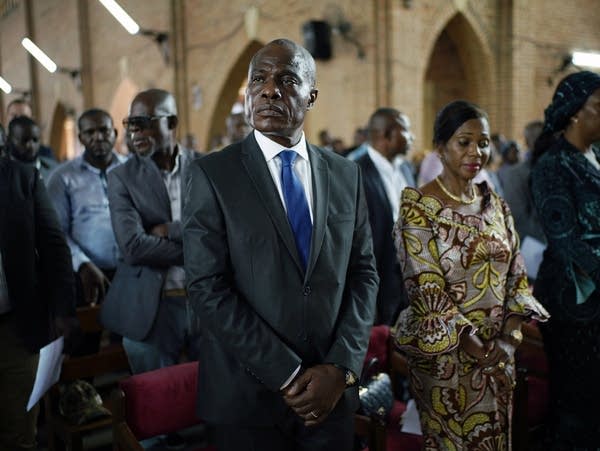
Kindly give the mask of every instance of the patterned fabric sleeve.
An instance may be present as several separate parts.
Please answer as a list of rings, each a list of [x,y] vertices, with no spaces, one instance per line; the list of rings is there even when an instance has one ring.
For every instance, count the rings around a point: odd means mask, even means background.
[[[475,333],[475,328],[458,309],[448,291],[440,261],[431,221],[427,213],[434,209],[440,210],[440,204],[431,197],[422,197],[418,191],[408,188],[403,191],[401,206],[400,217],[394,228],[394,236],[399,259],[409,299],[409,307],[401,313],[396,324],[396,338],[398,346],[408,352],[430,355],[434,355],[449,352],[458,346],[461,332]]]
[[[520,252],[520,246],[518,234],[516,232],[512,215],[508,206],[504,200],[497,198],[500,203],[510,245],[512,254],[506,281],[506,289],[504,311],[504,319],[511,315],[515,314],[534,318],[541,321],[545,321],[549,318],[549,314],[542,306],[532,295],[529,288],[526,270],[523,258]]]

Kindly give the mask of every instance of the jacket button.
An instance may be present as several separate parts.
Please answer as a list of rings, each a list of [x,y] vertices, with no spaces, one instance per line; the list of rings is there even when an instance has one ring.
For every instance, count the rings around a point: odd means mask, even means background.
[[[311,287],[308,285],[303,288],[303,295],[306,296],[310,295],[311,293]]]

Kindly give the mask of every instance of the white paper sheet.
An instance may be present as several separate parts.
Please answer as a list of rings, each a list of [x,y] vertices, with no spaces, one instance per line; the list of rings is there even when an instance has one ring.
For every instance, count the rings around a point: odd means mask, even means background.
[[[401,423],[402,423],[401,430],[402,432],[409,433],[417,435],[422,435],[422,432],[418,413],[415,401],[413,399],[409,399],[407,405],[406,411],[403,413]]]
[[[537,278],[538,270],[543,258],[543,253],[546,247],[542,242],[530,236],[525,236],[521,243],[521,253],[524,259],[525,264],[528,276],[533,279]]]
[[[34,385],[27,407],[27,412],[35,405],[51,386],[55,384],[59,378],[63,359],[64,337],[62,336],[40,349],[39,361]]]

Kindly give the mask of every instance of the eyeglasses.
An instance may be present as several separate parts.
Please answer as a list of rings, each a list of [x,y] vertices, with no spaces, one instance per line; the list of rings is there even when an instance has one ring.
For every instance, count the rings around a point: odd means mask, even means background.
[[[135,128],[142,130],[149,129],[151,126],[153,121],[156,121],[166,117],[172,117],[168,115],[161,115],[159,116],[134,116],[123,119],[123,125],[126,129],[130,129]]]

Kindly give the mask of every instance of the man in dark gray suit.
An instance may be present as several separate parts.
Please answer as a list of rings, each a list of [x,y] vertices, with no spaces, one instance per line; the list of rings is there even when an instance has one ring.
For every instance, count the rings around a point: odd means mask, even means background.
[[[264,451],[303,450],[348,450],[352,448],[353,414],[359,403],[355,377],[360,374],[372,324],[378,281],[359,167],[344,158],[307,143],[303,132],[305,113],[314,106],[318,91],[315,87],[315,62],[307,50],[286,39],[271,42],[256,53],[250,64],[245,102],[246,116],[255,131],[242,140],[191,164],[184,213],[185,268],[192,307],[203,326],[201,352],[204,359],[199,368],[199,415],[214,427],[218,451],[253,449]]]
[[[181,214],[181,189],[186,168],[195,154],[176,143],[177,110],[173,96],[164,90],[152,89],[138,94],[132,102],[128,118],[123,121],[135,154],[125,163],[117,167],[108,174],[108,196],[112,224],[122,257],[102,308],[101,318],[105,327],[123,336],[123,343],[134,374],[177,363],[182,349],[187,346],[190,358],[197,358],[198,327],[189,311],[189,303],[185,290],[185,276],[183,265]]]
[[[375,324],[384,324],[393,325],[401,309],[408,306],[408,300],[404,287],[400,266],[397,259],[392,230],[398,214],[402,190],[406,187],[415,187],[414,176],[409,168],[411,164],[404,158],[409,150],[414,139],[410,126],[410,120],[406,115],[393,108],[379,108],[371,115],[368,126],[368,141],[366,145],[367,152],[356,160],[362,171],[365,194],[369,211],[369,219],[373,237],[374,251],[380,282],[378,294]]]

